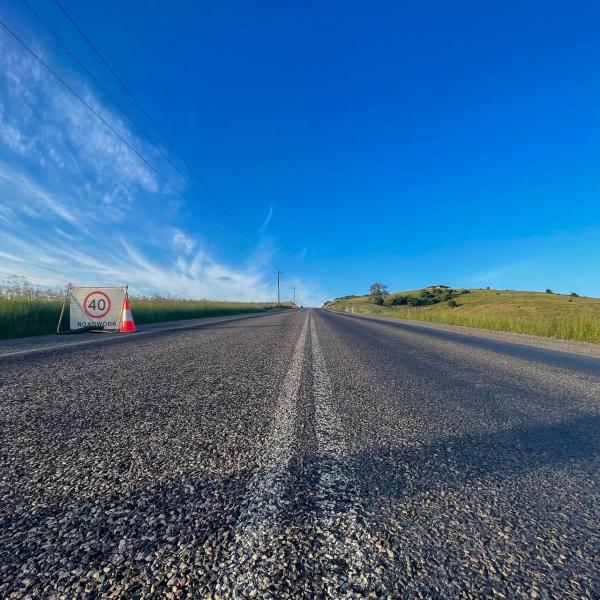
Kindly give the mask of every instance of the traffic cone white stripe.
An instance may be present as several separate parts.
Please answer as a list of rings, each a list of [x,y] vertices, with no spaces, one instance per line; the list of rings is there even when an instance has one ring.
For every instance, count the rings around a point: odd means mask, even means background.
[[[135,324],[133,319],[128,297],[126,297],[123,305],[123,309],[121,323],[119,331],[122,332],[135,332],[136,330]]]

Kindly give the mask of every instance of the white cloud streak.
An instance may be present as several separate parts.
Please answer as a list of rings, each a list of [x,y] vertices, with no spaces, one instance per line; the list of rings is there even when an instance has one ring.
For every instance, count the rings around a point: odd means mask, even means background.
[[[0,37],[0,277],[24,277],[38,285],[61,286],[69,282],[95,284],[128,283],[134,292],[149,294],[159,293],[191,298],[270,300],[275,296],[274,286],[262,276],[263,257],[257,257],[239,269],[220,263],[198,242],[200,232],[185,231],[178,209],[182,204],[155,174],[103,124],[35,61],[13,45],[7,37]],[[179,189],[184,184],[149,143],[135,135],[120,116],[103,104],[86,83],[71,73],[67,77],[86,99],[120,134],[163,172]],[[261,234],[266,230],[273,216],[272,205],[261,227]]]
[[[273,206],[270,206],[267,215],[260,228],[260,234],[264,234],[270,223],[273,216],[274,211]]]
[[[173,236],[173,244],[175,249],[180,250],[187,254],[191,253],[196,245],[196,241],[179,229],[175,229]]]

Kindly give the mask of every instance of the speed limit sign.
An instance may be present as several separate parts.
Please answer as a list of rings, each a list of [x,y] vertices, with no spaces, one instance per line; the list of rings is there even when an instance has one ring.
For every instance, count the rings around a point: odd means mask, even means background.
[[[94,290],[86,295],[83,304],[83,308],[86,315],[95,320],[105,317],[110,311],[112,303],[108,294],[99,290]]]
[[[80,287],[70,286],[69,291],[70,325],[71,330],[89,327],[107,330],[118,330],[127,288],[123,287]]]

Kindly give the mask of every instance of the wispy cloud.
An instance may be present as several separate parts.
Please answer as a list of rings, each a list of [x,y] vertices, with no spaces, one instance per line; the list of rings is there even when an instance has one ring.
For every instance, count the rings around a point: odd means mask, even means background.
[[[260,234],[264,234],[270,223],[273,216],[274,210],[272,204],[269,208],[267,215],[262,224],[260,228]]]
[[[175,229],[173,236],[173,245],[175,249],[180,250],[187,254],[191,253],[196,245],[196,241],[179,229]]]
[[[16,252],[10,253],[0,250],[0,278],[4,279],[17,275],[39,284],[54,287],[62,286],[69,281],[81,284],[103,283],[108,284],[129,284],[134,292],[146,294],[163,294],[194,298],[254,300],[273,300],[274,293],[270,286],[263,281],[261,274],[251,268],[237,269],[217,262],[201,250],[186,258],[180,257],[174,261],[161,263],[148,257],[136,247],[124,239],[111,238],[103,248],[85,248],[85,244],[58,244],[47,239],[39,239],[34,242],[24,242],[13,239],[7,240]]]
[[[265,279],[265,255],[271,256],[274,250],[265,239],[261,244],[262,254],[237,267],[218,260],[202,245],[203,231],[188,231],[181,201],[169,187],[92,114],[30,57],[11,44],[7,37],[0,36],[0,277],[24,277],[36,284],[59,287],[70,281],[77,283],[128,283],[134,292],[220,299],[271,300],[276,292],[270,278]],[[184,183],[150,144],[140,137],[76,75],[69,73],[68,77],[88,103],[116,128],[125,139],[158,167],[181,190]],[[265,232],[273,216],[272,205],[261,227],[261,233]]]
[[[79,220],[74,210],[70,208],[62,201],[42,189],[22,174],[0,162],[0,190],[4,192],[3,196],[7,206],[12,206],[13,212],[20,212],[33,217],[42,217],[46,219],[54,217],[75,225]],[[24,197],[29,201],[24,203],[20,200]]]
[[[91,112],[45,71],[34,59],[15,48],[10,39],[3,36],[0,40],[0,65],[3,75],[0,79],[0,89],[4,100],[0,108],[0,139],[15,153],[20,154],[28,165],[47,169],[58,168],[85,177],[88,182],[102,184],[102,189],[110,188],[114,185],[126,186],[133,191],[136,187],[154,193],[160,188],[158,178]],[[136,138],[123,121],[116,113],[101,103],[84,82],[80,80],[81,95],[103,115],[130,143],[151,156],[154,152],[143,140]]]

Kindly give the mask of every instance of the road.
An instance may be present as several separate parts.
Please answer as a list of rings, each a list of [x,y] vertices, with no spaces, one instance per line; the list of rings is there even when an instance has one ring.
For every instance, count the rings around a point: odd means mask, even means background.
[[[0,597],[7,598],[159,598],[600,598],[600,358],[561,350],[311,309],[214,322],[204,326],[118,337],[85,338],[86,344],[57,344],[55,337],[0,347],[1,478],[0,483]]]

